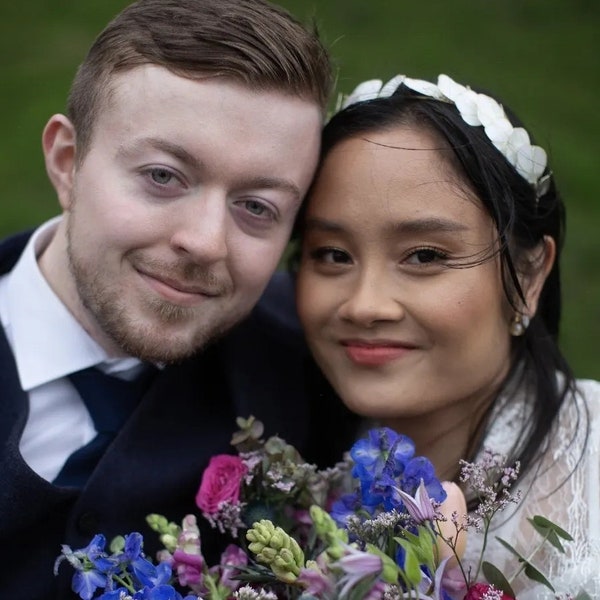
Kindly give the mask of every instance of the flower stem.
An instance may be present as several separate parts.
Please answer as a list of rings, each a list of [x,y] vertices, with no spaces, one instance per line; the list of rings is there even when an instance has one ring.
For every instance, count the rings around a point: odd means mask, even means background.
[[[136,591],[132,584],[132,583],[129,577],[125,578],[113,573],[112,577],[115,581],[124,587],[130,592],[134,595]]]
[[[508,578],[508,582],[511,584],[516,578],[527,566],[535,555],[543,546],[548,539],[551,531],[548,531],[537,546],[531,551],[524,561],[520,561],[521,564],[514,574]]]

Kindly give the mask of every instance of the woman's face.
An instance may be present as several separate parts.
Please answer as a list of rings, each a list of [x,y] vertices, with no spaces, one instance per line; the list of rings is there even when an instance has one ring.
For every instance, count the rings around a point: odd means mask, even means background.
[[[474,195],[460,185],[458,176],[438,149],[443,143],[430,132],[400,126],[391,130],[371,133],[339,143],[326,157],[308,204],[298,284],[298,309],[309,344],[324,373],[350,410],[392,425],[398,419],[426,417],[432,427],[471,422],[496,391],[509,368],[510,341],[509,328],[510,315],[501,282],[499,262],[492,254],[497,238],[493,222]]]

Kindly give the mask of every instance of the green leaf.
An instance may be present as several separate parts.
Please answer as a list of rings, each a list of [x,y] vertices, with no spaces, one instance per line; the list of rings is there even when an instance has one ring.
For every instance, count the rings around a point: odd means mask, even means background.
[[[574,599],[575,600],[592,600],[591,596],[584,591],[580,591]]]
[[[510,584],[501,571],[491,563],[484,561],[482,564],[482,571],[488,582],[505,593],[513,598],[516,598],[516,596],[510,585]]]
[[[412,544],[418,545],[419,541],[419,536],[405,529],[402,533],[402,537],[395,536],[394,539],[397,543],[401,544],[403,541],[407,541]]]
[[[405,540],[399,539],[398,541],[405,551],[404,572],[407,579],[411,585],[416,586],[420,583],[422,577],[422,573],[420,569],[420,563],[412,545]]]
[[[556,532],[546,527],[540,525],[535,522],[534,519],[529,518],[528,520],[533,527],[536,531],[559,551],[559,552],[564,553],[564,549]]]
[[[524,572],[526,576],[535,581],[544,585],[554,592],[555,590],[551,584],[541,572],[535,567],[531,563],[527,562]]]
[[[369,595],[369,592],[372,588],[376,578],[371,576],[362,579],[356,584],[352,587],[350,592],[347,596],[348,600],[362,600]]]
[[[529,521],[536,525],[548,529],[556,533],[556,535],[568,541],[572,541],[573,539],[571,535],[566,531],[551,521],[540,515],[536,515]]]
[[[514,555],[519,558],[520,563],[521,562],[527,562],[527,559],[520,554],[516,549],[507,542],[504,540],[498,537],[495,538],[507,549]]]

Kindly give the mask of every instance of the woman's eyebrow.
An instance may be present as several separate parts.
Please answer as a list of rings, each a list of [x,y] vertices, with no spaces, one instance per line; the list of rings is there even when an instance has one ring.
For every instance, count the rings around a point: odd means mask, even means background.
[[[390,222],[386,227],[392,234],[401,234],[438,232],[449,233],[465,231],[469,228],[463,223],[458,221],[437,217],[422,218],[396,222]],[[307,217],[305,224],[305,229],[310,230],[315,230],[327,232],[342,232],[347,229],[342,222],[318,217]]]

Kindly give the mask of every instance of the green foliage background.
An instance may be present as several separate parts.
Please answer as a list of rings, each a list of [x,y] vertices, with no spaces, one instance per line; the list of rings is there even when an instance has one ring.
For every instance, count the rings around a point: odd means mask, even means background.
[[[563,258],[564,316],[561,343],[578,376],[600,378],[600,363],[595,355],[600,341],[600,244],[597,230],[600,220],[598,169],[600,122],[598,96],[600,89],[600,2],[593,0],[331,0],[279,0],[281,4],[304,21],[316,20],[337,64],[339,91],[349,92],[360,80],[376,77],[384,79],[400,72],[427,79],[443,71],[459,81],[491,89],[520,115],[547,151],[568,208],[567,244]],[[31,0],[6,3],[0,17],[0,70],[2,84],[0,98],[0,172],[3,190],[0,205],[0,236],[29,227],[58,212],[57,202],[45,175],[40,146],[40,133],[50,113],[63,111],[70,80],[94,37],[112,16],[129,2],[125,0]]]

